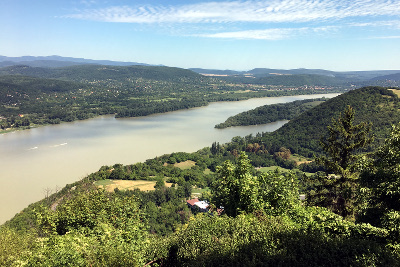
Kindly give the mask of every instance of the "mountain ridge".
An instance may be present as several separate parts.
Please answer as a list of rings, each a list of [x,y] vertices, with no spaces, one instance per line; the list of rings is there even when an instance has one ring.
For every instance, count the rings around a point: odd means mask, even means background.
[[[249,75],[266,77],[264,76],[288,75],[305,74],[321,75],[342,78],[347,78],[363,80],[369,80],[381,76],[390,75],[400,73],[400,70],[379,70],[357,71],[334,71],[322,69],[309,69],[305,68],[287,69],[265,68],[254,68],[250,70],[241,71],[225,69],[227,70],[200,68],[186,68],[200,74],[213,75],[244,76]],[[98,65],[123,66],[139,65],[146,66],[165,66],[160,64],[151,64],[135,62],[130,62],[106,60],[97,60],[81,58],[68,57],[64,57],[56,55],[48,56],[32,56],[10,57],[0,55],[0,67],[5,67],[17,65],[25,65],[33,67],[51,67],[49,68],[65,67],[77,65],[85,65],[89,64]]]

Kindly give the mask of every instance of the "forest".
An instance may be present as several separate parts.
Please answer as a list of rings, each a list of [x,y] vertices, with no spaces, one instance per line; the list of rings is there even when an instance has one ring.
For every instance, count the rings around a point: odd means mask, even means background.
[[[0,227],[0,265],[9,266],[400,266],[400,135],[398,90],[379,87],[365,87],[348,92],[319,104],[291,120],[286,126],[270,134],[264,133],[254,136],[236,137],[226,144],[215,143],[196,152],[190,153],[177,152],[160,156],[141,163],[126,165],[103,166],[96,172],[29,206]],[[147,191],[115,189],[111,192],[97,186],[95,182],[105,180],[155,180],[154,190]],[[189,208],[185,201],[201,190],[201,199],[210,203],[207,212]],[[188,169],[180,167],[183,162],[193,162]],[[310,157],[311,143],[318,146]],[[279,138],[277,133],[291,138]],[[303,141],[307,134],[309,143]],[[300,155],[308,160],[299,160]],[[289,140],[299,140],[296,144]]]
[[[204,106],[211,102],[222,101],[235,101],[258,97],[282,96],[337,92],[343,92],[353,87],[349,86],[331,86],[323,89],[303,84],[298,87],[276,86],[260,83],[249,84],[238,81],[233,82],[214,77],[207,77],[186,69],[156,66],[125,66],[81,65],[56,68],[34,67],[22,65],[0,68],[0,131],[18,129],[24,129],[49,124],[56,124],[91,118],[102,115],[113,115],[118,118],[123,117],[134,117]]]
[[[281,120],[290,120],[298,116],[302,113],[311,108],[321,103],[327,99],[323,98],[320,98],[318,99],[313,99],[299,100],[287,103],[281,104],[266,105],[247,111],[241,113],[234,116],[229,117],[225,122],[215,125],[215,128],[221,129],[234,126],[242,126],[264,124]]]

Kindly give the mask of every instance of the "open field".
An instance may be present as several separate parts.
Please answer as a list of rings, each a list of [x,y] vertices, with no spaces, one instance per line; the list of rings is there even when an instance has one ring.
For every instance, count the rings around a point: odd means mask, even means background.
[[[394,93],[399,97],[400,97],[400,90],[394,89],[389,89]]]
[[[189,160],[186,161],[178,163],[175,163],[174,166],[179,168],[183,170],[193,168],[191,167],[195,166],[196,162]]]
[[[120,190],[133,190],[137,188],[142,191],[149,191],[154,190],[154,187],[156,183],[156,181],[139,180],[115,180],[105,179],[107,180],[96,181],[94,184],[99,187],[101,187],[105,189],[110,192],[113,192],[116,187]],[[165,183],[167,187],[169,187],[173,184],[169,183]]]

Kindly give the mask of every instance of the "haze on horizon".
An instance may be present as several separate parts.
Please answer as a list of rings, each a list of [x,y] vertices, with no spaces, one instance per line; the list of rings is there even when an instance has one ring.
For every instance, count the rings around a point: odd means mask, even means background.
[[[187,68],[196,68],[246,70],[257,68],[296,69],[297,68],[315,68],[337,71],[360,70],[387,70],[400,69],[400,1],[390,0],[274,0],[264,1],[260,0],[238,1],[173,0],[168,2],[159,0],[117,0],[113,1],[99,0],[43,0],[39,1],[23,0],[1,0],[0,5],[0,32],[1,36],[0,49],[2,55],[11,57],[60,55],[60,56],[103,60],[128,61]]]

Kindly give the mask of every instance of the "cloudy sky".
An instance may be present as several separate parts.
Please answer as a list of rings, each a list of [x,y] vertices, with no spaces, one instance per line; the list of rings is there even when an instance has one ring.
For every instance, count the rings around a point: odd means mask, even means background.
[[[25,55],[40,56],[58,55],[63,56],[122,61],[130,61],[187,68],[194,67],[222,69],[247,70],[258,67],[287,69],[298,68],[320,68],[339,71],[354,70],[400,69],[400,0],[268,0],[230,1],[178,0],[0,0],[0,56],[21,56]]]

